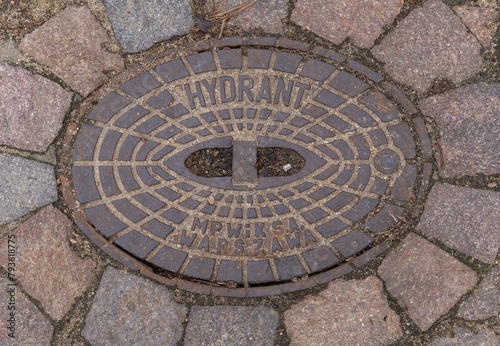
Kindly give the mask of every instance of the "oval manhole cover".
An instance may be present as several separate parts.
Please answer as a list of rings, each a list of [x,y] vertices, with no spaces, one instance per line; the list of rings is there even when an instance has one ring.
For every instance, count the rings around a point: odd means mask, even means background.
[[[104,87],[83,104],[72,155],[72,185],[76,194],[77,223],[86,231],[91,224],[97,231],[92,238],[125,264],[135,263],[130,256],[158,270],[208,282],[230,282],[249,289],[255,286],[281,283],[334,268],[379,242],[378,237],[392,228],[412,205],[421,182],[422,158],[417,146],[430,144],[422,122],[417,128],[405,112],[379,85],[382,77],[353,62],[346,64],[339,54],[319,48],[305,51],[242,44],[231,47],[209,47],[205,50],[156,59],[123,74],[121,84]],[[300,49],[306,44],[294,42],[287,43]],[[370,80],[355,70],[375,79]]]

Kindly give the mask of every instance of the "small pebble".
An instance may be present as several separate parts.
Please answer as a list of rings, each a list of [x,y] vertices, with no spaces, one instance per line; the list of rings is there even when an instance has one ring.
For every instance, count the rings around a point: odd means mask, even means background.
[[[215,203],[215,200],[213,196],[209,196],[208,199],[208,204],[209,204],[211,205]]]
[[[286,172],[287,172],[292,168],[291,164],[287,164],[283,166],[283,170]]]

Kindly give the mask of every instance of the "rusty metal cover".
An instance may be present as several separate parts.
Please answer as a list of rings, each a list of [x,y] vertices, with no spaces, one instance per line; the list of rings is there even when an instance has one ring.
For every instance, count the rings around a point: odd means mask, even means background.
[[[77,223],[107,252],[133,269],[152,268],[154,273],[177,279],[173,284],[192,279],[209,283],[228,283],[249,295],[261,285],[292,283],[292,290],[320,283],[335,270],[340,273],[349,271],[345,261],[376,246],[383,250],[382,236],[402,223],[401,219],[419,203],[419,191],[429,178],[429,164],[432,154],[429,137],[422,119],[413,115],[416,111],[407,98],[379,74],[334,52],[302,43],[270,38],[247,40],[233,39],[203,44],[147,61],[122,74],[85,101],[81,108],[77,131],[67,131],[72,141],[71,176],[66,186],[77,194],[72,205]],[[232,174],[212,177],[196,175],[186,166],[186,159],[198,150],[232,148]],[[263,148],[290,149],[303,159],[303,165],[292,175],[262,176],[257,171],[257,151]]]

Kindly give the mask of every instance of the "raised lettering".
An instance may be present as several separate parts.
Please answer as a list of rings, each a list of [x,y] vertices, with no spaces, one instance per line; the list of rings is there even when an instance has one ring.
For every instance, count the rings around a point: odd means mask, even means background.
[[[298,92],[296,101],[294,105],[294,108],[297,109],[301,106],[301,102],[303,97],[304,91],[305,90],[310,90],[310,86],[299,82],[298,82],[294,85],[300,88]]]
[[[255,237],[266,237],[266,235],[263,231],[263,229],[265,225],[265,223],[260,223],[262,224],[255,224]]]
[[[244,250],[244,244],[245,244],[243,240],[239,239],[240,240],[236,240],[235,245],[235,251],[234,249],[235,254],[243,254]]]
[[[201,222],[200,221],[198,217],[195,217],[193,223],[191,230],[192,231],[196,231],[197,228],[199,228],[202,230],[202,234],[205,234],[207,229],[208,224],[208,220]]]
[[[215,94],[215,90],[217,78],[216,80],[215,76],[212,80],[211,84],[208,83],[206,79],[202,80],[202,83],[203,85],[206,89],[209,94],[210,98],[210,101],[212,105],[216,104]]]
[[[227,252],[227,247],[228,241],[226,239],[220,238],[218,240],[217,253],[222,253],[222,251],[225,255]]]
[[[308,231],[306,229],[305,234],[305,242],[306,246],[317,241],[315,237]]]
[[[295,247],[300,248],[300,234],[299,232],[295,232],[295,237],[293,238],[291,238],[287,235],[285,238],[290,248],[290,249],[294,249]]]
[[[247,94],[246,95],[249,100],[249,101],[254,102],[254,98],[253,95],[250,90],[254,87],[254,82],[252,78],[246,75],[240,75],[238,78],[239,85],[238,90],[238,101],[241,102],[243,101],[243,94]],[[245,81],[249,82],[245,85]]]
[[[215,233],[220,231],[222,228],[222,224],[220,222],[214,221],[213,220],[211,227],[211,235],[215,235]]]
[[[299,227],[293,218],[290,218],[289,221],[289,228],[290,232],[300,231],[299,230],[301,229]]]
[[[285,88],[284,81],[282,78],[279,78],[276,92],[274,100],[274,104],[278,104],[281,96],[283,98],[283,102],[284,106],[288,106],[290,102],[290,98],[293,87],[293,81],[289,81],[288,86],[288,88]]]
[[[224,76],[220,77],[221,98],[222,103],[225,103],[229,102],[234,101],[235,97],[236,97],[235,82],[233,78],[228,76]],[[229,96],[227,96],[228,89],[227,91],[226,86],[227,83],[229,83],[229,88],[230,86],[229,92]]]
[[[263,243],[263,239],[256,239],[252,242],[256,245],[254,251],[254,253],[252,254],[257,255],[265,252],[263,250],[259,250],[261,247]]]
[[[194,100],[196,98],[198,98],[201,106],[203,107],[206,105],[204,97],[201,88],[200,83],[199,81],[195,81],[196,92],[192,92],[189,84],[185,84],[184,86],[190,103],[191,108],[194,109],[196,108]]]
[[[241,224],[238,224],[236,229],[233,230],[231,224],[229,223],[227,223],[227,229],[228,237],[233,237],[238,238],[241,230],[242,226]]]
[[[181,236],[181,245],[183,245],[187,244],[188,247],[191,247],[193,243],[197,236],[197,235],[195,232],[191,237],[187,237],[186,234],[186,230],[183,230]]]
[[[277,235],[283,235],[285,232],[284,226],[282,225],[281,221],[275,221],[272,226],[274,230],[273,233]]]
[[[277,251],[283,252],[283,250],[280,243],[279,242],[277,238],[273,238],[272,253],[273,251],[273,253]]]
[[[203,237],[198,248],[200,250],[206,250],[208,253],[209,249],[209,239],[207,235]]]
[[[263,77],[261,85],[260,90],[257,96],[256,101],[258,104],[262,99],[266,99],[268,103],[271,103],[271,97],[269,85],[269,78],[270,77],[266,76],[264,77]]]

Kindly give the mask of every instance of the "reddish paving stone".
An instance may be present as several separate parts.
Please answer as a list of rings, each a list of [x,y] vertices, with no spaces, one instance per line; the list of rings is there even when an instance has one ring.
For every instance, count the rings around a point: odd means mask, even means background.
[[[181,339],[183,331],[182,323],[187,313],[187,309],[182,305],[175,303],[173,293],[165,287],[131,274],[108,267],[103,276],[97,292],[90,312],[87,317],[82,334],[92,345],[174,345]]]
[[[452,337],[439,338],[435,340],[427,346],[469,346],[486,345],[491,346],[500,345],[500,343],[497,337],[493,331],[489,329],[484,329],[476,334],[473,332],[464,328],[455,328],[454,332],[456,336]]]
[[[63,11],[26,36],[20,44],[20,50],[46,65],[72,88],[86,96],[107,79],[103,72],[107,70],[114,70],[118,71],[124,68],[124,62],[120,56],[106,51],[101,45],[106,42],[111,42],[104,29],[86,6],[69,6]]]
[[[284,314],[286,328],[291,341],[291,345],[344,345],[389,344],[395,342],[403,335],[399,325],[400,320],[396,313],[390,309],[387,301],[383,293],[383,283],[373,275],[363,280],[346,281],[339,279],[329,284],[328,288],[317,295],[308,296],[302,301],[288,310]]]
[[[470,296],[467,299],[462,305],[458,311],[457,316],[470,320],[481,320],[496,316],[500,313],[500,288],[499,283],[500,271],[500,267],[497,266],[483,279],[475,292]]]
[[[56,320],[60,320],[70,309],[76,298],[86,290],[92,275],[93,265],[91,261],[79,259],[75,253],[71,250],[68,241],[68,233],[72,226],[71,221],[63,214],[52,206],[47,206],[32,217],[13,232],[16,237],[17,244],[16,273],[17,278],[27,293],[38,300],[49,315]],[[5,251],[0,258],[2,266],[6,269],[8,261]],[[6,249],[8,239],[4,238],[1,245]]]
[[[442,242],[447,246],[474,257],[485,263],[493,263],[497,254],[500,244],[500,193],[491,191],[479,190],[445,184],[437,183],[433,186],[427,202],[424,213],[416,229],[432,239],[436,239]]]
[[[481,46],[475,37],[469,34],[466,28],[457,16],[444,4],[439,0],[428,0],[423,7],[415,9],[404,19],[398,25],[382,42],[371,50],[375,57],[386,63],[385,69],[395,80],[413,86],[418,93],[424,93],[431,85],[434,79],[449,79],[456,83],[471,77],[478,72],[483,62],[480,53]]]
[[[383,31],[383,26],[391,24],[399,12],[403,4],[403,0],[373,1],[368,2],[361,0],[346,1],[338,0],[298,0],[291,17],[292,21],[298,24],[322,37],[331,41],[339,46],[349,35],[356,45],[365,48],[369,48],[373,46],[374,42]]]
[[[50,322],[28,298],[21,292],[17,286],[10,286],[14,283],[6,278],[0,278],[0,285],[2,288],[0,291],[0,298],[2,302],[0,306],[0,313],[2,317],[0,320],[0,345],[31,345],[35,346],[50,345],[54,328]],[[14,331],[9,329],[11,316],[11,312],[15,313],[14,317],[15,321],[15,331],[13,335],[15,339],[8,335]],[[15,305],[9,305],[12,289],[14,289],[15,295]],[[8,306],[15,306],[15,310],[9,310]]]
[[[490,174],[500,173],[500,123],[500,85],[492,85],[481,83],[462,87],[427,99],[419,103],[424,114],[434,118],[439,126],[441,136],[440,141],[446,167],[439,172],[443,177],[455,177],[463,175],[473,175],[477,173]]]
[[[471,31],[476,37],[480,43],[487,47],[490,46],[496,31],[496,25],[497,11],[492,8],[487,8],[467,6],[455,6],[453,9],[463,22]]]
[[[477,276],[475,272],[436,246],[411,232],[398,247],[385,258],[378,270],[379,275],[385,281],[387,290],[395,297],[401,306],[418,327],[425,331],[441,316],[449,311],[463,295],[476,284]]]
[[[256,28],[262,28],[265,32],[274,33],[284,33],[283,26],[281,21],[287,17],[288,7],[288,0],[258,0],[258,1],[234,17],[237,23],[242,29],[247,31]],[[215,0],[216,9],[218,8],[222,11],[227,10],[248,2],[247,0]],[[210,11],[213,7],[213,2],[209,1],[206,8]]]
[[[32,74],[28,71],[20,67],[14,67],[4,63],[0,63],[0,117],[0,144],[16,147],[22,149],[44,152],[57,135],[62,125],[63,118],[70,107],[72,97],[72,93],[65,90],[55,83],[41,76]]]
[[[275,332],[279,321],[279,314],[271,308],[265,307],[221,306],[206,307],[194,306],[189,315],[189,321],[184,342],[185,345],[222,345],[226,346],[235,345],[274,345]]]

